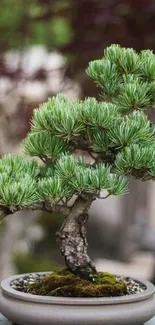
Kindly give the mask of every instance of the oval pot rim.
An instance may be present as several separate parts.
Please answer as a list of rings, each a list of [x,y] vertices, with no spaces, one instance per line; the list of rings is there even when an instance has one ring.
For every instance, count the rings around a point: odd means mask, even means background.
[[[136,302],[148,299],[155,293],[155,288],[153,284],[147,280],[140,279],[129,277],[145,285],[147,289],[140,293],[128,295],[127,296],[109,297],[86,298],[66,297],[58,297],[42,296],[26,293],[25,293],[18,291],[10,286],[10,282],[11,282],[16,279],[26,276],[29,274],[43,274],[52,273],[52,271],[48,272],[34,272],[15,275],[8,277],[1,281],[1,289],[4,294],[11,297],[19,300],[35,302],[47,304],[78,305],[111,305]]]

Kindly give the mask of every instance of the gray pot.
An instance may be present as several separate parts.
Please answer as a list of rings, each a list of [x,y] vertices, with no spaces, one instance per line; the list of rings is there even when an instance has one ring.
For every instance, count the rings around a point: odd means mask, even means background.
[[[0,312],[11,321],[17,324],[24,325],[140,325],[152,318],[155,314],[155,304],[154,285],[147,281],[139,281],[145,284],[147,288],[143,293],[127,296],[119,297],[97,298],[70,298],[58,297],[40,296],[24,293],[17,291],[10,286],[11,281],[24,276],[22,275],[15,275],[17,276],[12,276],[2,281],[1,285],[0,300]]]

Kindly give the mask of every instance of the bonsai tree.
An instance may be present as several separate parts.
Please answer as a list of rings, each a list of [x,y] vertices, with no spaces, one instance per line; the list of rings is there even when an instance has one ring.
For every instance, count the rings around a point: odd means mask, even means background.
[[[130,176],[144,181],[155,178],[155,129],[153,124],[148,118],[146,110],[155,106],[155,55],[149,50],[142,51],[138,54],[133,49],[122,48],[118,45],[113,45],[105,49],[103,58],[89,63],[87,74],[95,81],[101,92],[101,101],[98,102],[95,98],[87,98],[83,101],[78,99],[70,101],[64,96],[60,94],[50,99],[34,110],[30,133],[23,142],[25,153],[33,157],[39,157],[41,161],[28,160],[20,156],[8,154],[2,157],[0,161],[0,202],[1,218],[20,210],[27,209],[62,213],[65,218],[60,230],[57,234],[61,252],[64,257],[67,268],[82,279],[93,281],[97,272],[87,253],[86,224],[89,218],[88,211],[93,201],[97,198],[104,199],[111,195],[121,195],[128,192],[128,181],[126,177]],[[106,190],[106,195],[102,195],[102,190]],[[80,149],[81,156],[76,157]]]

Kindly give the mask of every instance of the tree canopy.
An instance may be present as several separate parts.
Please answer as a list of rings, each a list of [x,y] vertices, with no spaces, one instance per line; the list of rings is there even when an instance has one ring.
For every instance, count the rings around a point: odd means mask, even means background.
[[[91,97],[84,100],[68,100],[64,95],[60,94],[50,99],[33,112],[33,118],[31,122],[31,131],[23,142],[25,153],[33,157],[40,157],[42,164],[14,155],[3,156],[0,160],[0,205],[2,212],[6,206],[11,212],[25,208],[39,208],[48,210],[46,203],[50,204],[51,210],[55,207],[66,207],[65,213],[67,213],[68,202],[74,195],[78,196],[82,195],[86,196],[100,197],[102,189],[107,190],[107,195],[120,195],[128,192],[127,175],[143,180],[155,179],[155,125],[148,119],[147,110],[155,106],[155,55],[149,50],[143,50],[138,54],[133,49],[123,48],[115,44],[105,49],[103,58],[90,62],[87,69],[87,73],[95,82],[101,91],[101,102]],[[85,151],[93,158],[90,163],[85,157]],[[79,149],[83,154],[77,158],[73,155]]]

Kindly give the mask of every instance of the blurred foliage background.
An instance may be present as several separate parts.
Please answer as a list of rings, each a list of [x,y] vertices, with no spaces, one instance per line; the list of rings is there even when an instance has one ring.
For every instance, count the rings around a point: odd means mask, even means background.
[[[61,91],[65,93],[70,97],[98,96],[98,90],[84,72],[89,61],[103,56],[104,48],[116,42],[122,46],[132,47],[137,50],[146,49],[155,49],[155,0],[41,0],[0,0],[0,124],[1,128],[0,155],[9,151],[20,152],[19,143],[29,130],[29,122],[32,114],[32,110],[49,96]],[[61,222],[61,217],[39,215],[33,222],[28,224],[28,229],[33,228],[34,224],[42,228],[44,234],[35,242],[28,236],[26,249],[17,250],[15,244],[13,260],[18,272],[42,270],[48,269],[62,262],[53,240],[54,234]],[[109,232],[110,236],[106,239],[107,251],[102,249],[104,242],[104,232],[100,233],[95,242],[94,256],[99,247],[102,255],[117,257],[127,261],[131,254],[125,250],[129,242],[125,243],[128,237],[127,227],[134,223],[133,211],[139,208],[134,205],[139,203],[134,202],[131,219],[123,225],[126,229],[116,244],[114,231]],[[7,264],[8,259],[12,259],[12,242],[8,243],[7,236],[14,232],[11,222],[18,224],[20,223],[18,216],[14,221],[8,220],[3,231],[1,228],[1,248],[0,252],[2,261]],[[25,58],[25,52],[38,46],[37,59],[40,55],[40,63],[35,69],[31,69]],[[56,53],[61,57],[60,62],[51,68],[51,53]],[[23,220],[23,227],[13,238],[18,238],[20,243],[26,227]],[[142,191],[142,202],[146,204],[146,191]],[[132,196],[136,195],[136,184],[132,188]],[[45,87],[46,93],[41,97],[40,93]],[[115,234],[121,229],[117,224]],[[145,224],[145,212],[143,212],[143,223]],[[27,96],[30,87],[32,95]],[[48,57],[48,65],[44,64]],[[6,249],[6,245],[10,245],[10,249]],[[123,212],[127,208],[125,203]],[[93,243],[93,236],[89,238]],[[32,61],[35,63],[36,55]],[[42,61],[42,56],[47,57]],[[140,210],[142,205],[139,201]],[[97,227],[95,223],[92,227]],[[124,248],[122,253],[122,244]]]
[[[23,0],[0,0],[0,28],[1,32],[0,41],[0,49],[1,55],[8,50],[17,49],[21,51],[26,47],[34,45],[43,45],[50,51],[54,49],[58,49],[66,56],[70,73],[75,76],[84,76],[84,71],[89,61],[95,58],[102,57],[104,48],[113,43],[117,43],[127,47],[133,47],[137,50],[148,48],[154,49],[155,45],[154,24],[155,26],[155,4],[154,0],[109,0],[104,1],[100,0],[37,0],[24,2]],[[9,73],[5,67],[1,64],[1,73]],[[86,93],[90,94],[89,89]]]

